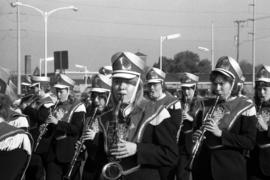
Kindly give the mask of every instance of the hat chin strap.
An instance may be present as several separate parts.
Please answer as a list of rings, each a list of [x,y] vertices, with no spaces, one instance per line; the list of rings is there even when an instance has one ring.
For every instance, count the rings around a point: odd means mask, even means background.
[[[232,85],[232,87],[231,87],[229,95],[226,97],[225,98],[226,101],[230,98],[232,91],[234,87],[235,81],[235,80],[234,78]]]
[[[138,79],[136,85],[131,98],[128,104],[125,108],[124,110],[123,108],[123,115],[124,117],[128,116],[133,109],[134,105],[134,103],[138,89],[140,80],[140,76],[139,74]]]

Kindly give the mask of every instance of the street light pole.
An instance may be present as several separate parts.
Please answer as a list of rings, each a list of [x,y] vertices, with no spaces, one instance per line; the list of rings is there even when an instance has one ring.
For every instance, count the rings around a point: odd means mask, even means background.
[[[212,21],[211,26],[211,65],[213,71],[214,69],[214,65],[215,67],[214,60],[214,24]]]
[[[255,49],[255,0],[253,0],[253,3],[249,5],[252,6],[253,10],[253,15],[252,22],[253,20],[252,32],[253,30],[252,35],[252,60],[253,72],[252,70],[253,75],[252,78],[253,76],[252,81],[253,87],[255,87],[255,72],[256,74],[255,69],[256,62]]]
[[[163,61],[162,54],[162,46],[163,38],[165,37],[161,36],[160,39],[160,70],[162,70],[162,65]]]
[[[176,33],[178,34],[173,34],[164,36],[160,36],[160,70],[162,70],[162,66],[163,64],[162,59],[163,61],[162,56],[162,48],[163,48],[162,44],[164,40],[167,40],[179,38],[181,35],[182,34]]]
[[[21,94],[21,50],[20,43],[21,45],[20,38],[20,9],[21,8],[17,7],[17,93],[18,95]]]
[[[22,3],[20,2],[15,2],[11,3],[11,6],[14,7],[22,6],[30,8],[35,10],[41,14],[44,19],[44,58],[45,62],[44,73],[46,77],[47,75],[47,49],[48,51],[47,42],[47,36],[48,32],[47,31],[48,21],[48,17],[52,14],[58,11],[63,10],[68,10],[70,9],[74,11],[79,11],[77,10],[79,9],[74,6],[70,6],[57,8],[52,10],[48,12],[47,11],[43,11],[40,9],[31,5]]]

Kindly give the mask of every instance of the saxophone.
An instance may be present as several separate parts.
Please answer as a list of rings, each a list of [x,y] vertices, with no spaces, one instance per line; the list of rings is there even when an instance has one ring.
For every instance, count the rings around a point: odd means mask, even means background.
[[[119,113],[122,102],[122,99],[121,99],[114,110],[113,115],[113,120],[108,122],[109,123],[108,132],[108,144],[107,142],[108,150],[117,145],[120,141],[122,139],[126,139],[127,137],[127,127],[124,125],[127,123],[119,123]],[[120,160],[112,156],[110,156],[108,157],[109,163],[105,164],[102,169],[102,176],[106,179],[111,180],[115,180],[119,178],[123,175],[123,168],[121,164],[120,165]]]

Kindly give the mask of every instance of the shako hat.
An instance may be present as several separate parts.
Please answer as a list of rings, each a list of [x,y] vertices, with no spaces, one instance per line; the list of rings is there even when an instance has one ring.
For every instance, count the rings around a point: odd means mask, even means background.
[[[119,52],[115,54],[114,54],[111,59],[113,72],[112,75],[113,78],[117,78],[132,79],[138,76],[140,77],[144,75],[145,68],[146,66],[145,61],[144,61],[138,56],[130,52]]]
[[[110,78],[107,76],[100,74],[98,74],[94,76],[92,80],[92,86],[91,91],[93,92],[97,92],[102,93],[109,92],[111,88],[111,84],[112,84],[111,78]]]
[[[165,80],[166,74],[161,70],[157,68],[153,67],[149,69],[146,74],[146,83],[156,83],[163,82]]]
[[[54,86],[55,88],[59,88],[60,89],[73,87],[75,84],[75,80],[74,82],[71,78],[64,74],[59,74],[58,76],[57,74],[56,81],[56,82]]]
[[[199,77],[191,73],[185,72],[186,73],[182,73],[184,74],[180,77],[181,87],[190,87],[194,86],[198,83],[199,79]]]

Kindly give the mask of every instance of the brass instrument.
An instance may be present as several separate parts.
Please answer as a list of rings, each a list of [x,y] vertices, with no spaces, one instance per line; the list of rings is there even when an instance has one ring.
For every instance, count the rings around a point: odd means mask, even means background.
[[[200,128],[201,132],[202,132],[198,139],[195,142],[193,146],[191,155],[191,159],[188,164],[188,170],[191,170],[193,166],[194,160],[197,154],[200,147],[201,147],[202,143],[205,138],[204,136],[206,132],[207,131],[205,126],[203,124]],[[216,98],[214,106],[212,106],[207,113],[204,118],[202,122],[204,122],[208,119],[212,117],[215,110],[220,97],[221,96],[217,96],[217,98]]]
[[[113,117],[113,121],[110,121],[111,125],[108,130],[109,131],[111,127],[111,131],[113,132],[108,132],[108,136],[111,138],[108,142],[108,150],[117,145],[121,139],[126,139],[127,133],[124,123],[119,123],[119,119],[118,117],[120,109],[122,103],[122,99],[121,99],[114,110]],[[121,177],[123,173],[123,168],[120,163],[120,160],[112,156],[109,156],[108,161],[109,159],[109,163],[108,163],[103,166],[102,172],[102,176],[106,179],[111,180],[115,180]]]
[[[47,128],[49,124],[50,123],[45,122],[40,129],[40,133],[37,139],[36,144],[34,148],[34,151],[35,153],[37,149],[41,140],[47,131],[48,130]],[[57,105],[59,101],[58,100],[55,104],[53,110],[51,107],[50,110],[49,115],[48,117],[52,116],[53,113],[56,109]]]
[[[80,143],[78,145],[77,149],[76,149],[71,162],[68,170],[66,176],[65,174],[64,179],[69,180],[71,177],[72,172],[79,155],[83,146],[84,141],[83,136],[84,135],[82,135],[79,140]],[[87,129],[89,127],[91,127],[95,119],[95,117],[98,109],[97,106],[94,110],[93,115],[91,117],[87,118],[86,119],[83,131],[83,134]]]

